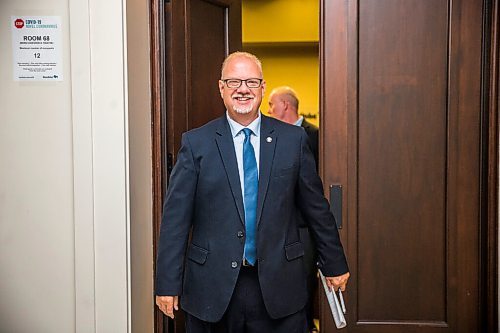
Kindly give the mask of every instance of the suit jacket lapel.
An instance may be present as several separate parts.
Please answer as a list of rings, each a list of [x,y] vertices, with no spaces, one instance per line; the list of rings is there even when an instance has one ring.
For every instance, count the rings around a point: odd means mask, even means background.
[[[258,194],[257,211],[257,225],[259,225],[264,202],[267,192],[269,181],[274,155],[277,139],[277,135],[275,134],[269,118],[261,114],[260,150],[260,158]]]
[[[242,193],[236,156],[232,134],[227,121],[226,116],[220,118],[220,120],[218,128],[216,132],[216,141],[223,163],[229,182],[230,186],[236,205],[240,218],[240,222],[244,224],[244,213]]]

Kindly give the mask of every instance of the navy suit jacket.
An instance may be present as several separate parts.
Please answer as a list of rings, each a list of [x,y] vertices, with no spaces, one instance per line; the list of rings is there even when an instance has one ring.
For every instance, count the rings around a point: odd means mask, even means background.
[[[319,156],[319,131],[318,127],[309,122],[304,118],[301,125],[304,129],[305,130],[309,140],[309,144],[315,160],[317,166],[319,167],[319,160],[318,162]]]
[[[204,321],[215,322],[221,319],[230,301],[238,276],[243,256],[245,223],[243,201],[233,140],[227,118],[223,116],[199,128],[184,133],[176,164],[172,172],[164,205],[157,262],[156,295],[179,295],[182,309]],[[306,133],[302,128],[284,123],[262,115],[260,139],[260,159],[257,211],[257,249],[259,281],[266,309],[272,318],[280,318],[296,312],[303,308],[307,299],[306,277],[303,264],[304,249],[299,237],[299,211],[306,220],[317,246],[319,265],[325,276],[337,276],[348,272],[347,264],[333,217],[329,210],[329,205],[323,194],[321,181],[317,173],[313,156],[308,146]]]

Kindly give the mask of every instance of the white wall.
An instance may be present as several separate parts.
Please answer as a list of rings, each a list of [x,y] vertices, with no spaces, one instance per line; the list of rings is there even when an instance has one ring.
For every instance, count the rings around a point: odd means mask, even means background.
[[[75,321],[75,294],[73,180],[73,163],[72,154],[73,146],[70,68],[68,5],[67,0],[45,0],[43,5],[35,1],[1,0],[0,5],[0,39],[3,45],[0,55],[0,259],[0,332],[73,332]],[[17,82],[13,81],[10,15],[54,15],[62,17],[62,42],[65,46],[63,55],[64,73],[68,75],[63,82]]]
[[[146,51],[135,50],[132,54],[130,83],[136,90],[128,96],[127,57],[127,43],[148,49],[147,18],[147,1],[128,0],[144,26],[126,39],[126,0],[0,0],[0,39],[4,46],[0,52],[0,219],[0,332],[132,332],[152,332],[151,180],[149,117],[149,56]],[[60,16],[62,20],[64,82],[17,82],[13,80],[10,15]],[[134,121],[129,134],[129,112]],[[132,312],[139,314],[140,320],[133,320]]]

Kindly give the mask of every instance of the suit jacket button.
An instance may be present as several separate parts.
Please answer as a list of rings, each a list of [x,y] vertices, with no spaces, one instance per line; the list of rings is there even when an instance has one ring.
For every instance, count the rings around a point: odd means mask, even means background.
[[[244,235],[243,231],[238,231],[237,236],[239,237],[237,238],[242,238]]]
[[[236,261],[232,261],[231,266],[233,268],[237,268],[238,264]]]

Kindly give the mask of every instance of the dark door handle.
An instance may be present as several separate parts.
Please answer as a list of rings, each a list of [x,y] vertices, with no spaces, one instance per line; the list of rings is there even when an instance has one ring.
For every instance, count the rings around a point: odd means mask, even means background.
[[[335,219],[337,226],[338,229],[342,229],[342,185],[334,184],[335,185],[330,185],[330,209]]]

